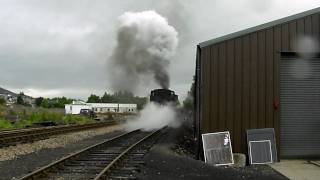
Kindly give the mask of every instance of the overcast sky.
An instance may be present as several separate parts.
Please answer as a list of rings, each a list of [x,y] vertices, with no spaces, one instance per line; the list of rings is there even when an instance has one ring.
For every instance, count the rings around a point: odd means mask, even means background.
[[[170,88],[176,91],[180,96],[184,97],[190,87],[195,68],[195,59],[196,45],[201,42],[237,31],[308,10],[320,7],[320,0],[229,0],[182,0],[178,1],[170,0],[123,0],[119,1],[99,0],[0,0],[0,86],[17,92],[22,91],[34,97],[43,96],[47,97],[62,96],[85,99],[92,93],[101,94],[105,91],[111,92],[110,82],[108,84],[107,62],[116,44],[116,32],[118,25],[118,17],[127,11],[137,12],[147,10],[154,10],[168,19],[169,23],[178,31],[179,43],[176,55],[171,59],[170,70],[171,83]],[[152,83],[137,94],[146,95],[155,87]]]

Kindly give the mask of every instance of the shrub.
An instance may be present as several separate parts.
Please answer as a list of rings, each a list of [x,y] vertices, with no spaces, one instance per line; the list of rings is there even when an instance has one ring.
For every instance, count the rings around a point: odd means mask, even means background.
[[[14,125],[15,128],[24,128],[32,126],[32,122],[27,120],[23,120],[16,122]]]
[[[0,119],[0,129],[9,129],[13,128],[13,124],[12,126],[11,122],[8,121],[3,119]]]
[[[67,115],[63,117],[63,120],[64,124],[84,124],[88,123],[93,122],[93,120],[89,118],[79,115]]]
[[[47,112],[34,112],[29,116],[28,120],[32,122],[33,123],[47,122],[50,121],[54,122],[58,122],[62,121],[63,115],[59,113]]]
[[[5,108],[4,107],[0,105],[0,119],[4,117],[5,115]]]
[[[20,92],[17,98],[17,104],[24,105],[25,103],[24,102],[24,98],[23,100],[24,93],[22,92]]]
[[[6,100],[4,98],[0,97],[0,105],[2,105],[6,104]]]
[[[24,110],[21,112],[16,112],[12,110],[11,109],[8,113],[12,115],[19,115],[19,116],[21,120],[16,122],[13,124],[9,121],[2,118],[4,117],[0,117],[0,129],[23,128],[29,127],[36,123],[47,122],[53,122],[57,124],[64,124],[62,125],[71,124],[84,124],[93,122],[95,121],[87,117],[79,115],[65,115],[59,112],[54,112],[41,109],[40,109],[36,112],[26,112],[28,111]],[[1,114],[1,106],[0,108],[0,116]]]

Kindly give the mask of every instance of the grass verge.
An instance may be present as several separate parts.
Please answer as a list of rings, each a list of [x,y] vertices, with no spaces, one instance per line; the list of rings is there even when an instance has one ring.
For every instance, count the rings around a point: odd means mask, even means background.
[[[3,111],[4,107],[0,108],[0,130],[13,129],[17,129],[35,126],[35,125],[46,122],[51,122],[58,125],[77,124],[82,125],[80,124],[85,124],[90,123],[95,121],[87,117],[79,115],[66,115],[60,112],[51,111],[40,109],[36,111],[30,111],[30,112],[25,110],[18,112],[14,111],[11,109],[7,110],[7,112]],[[14,117],[14,120],[10,120],[5,117],[11,117],[9,116]]]

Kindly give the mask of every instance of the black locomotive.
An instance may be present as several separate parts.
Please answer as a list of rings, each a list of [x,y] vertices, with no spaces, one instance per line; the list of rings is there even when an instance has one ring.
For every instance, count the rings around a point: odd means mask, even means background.
[[[150,96],[150,100],[151,102],[155,102],[163,105],[168,103],[177,104],[178,102],[178,95],[175,94],[175,92],[168,89],[154,89],[153,91],[152,89]]]

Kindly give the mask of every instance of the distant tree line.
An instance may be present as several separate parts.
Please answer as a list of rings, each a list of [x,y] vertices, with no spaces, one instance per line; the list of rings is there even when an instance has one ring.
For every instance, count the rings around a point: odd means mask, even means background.
[[[148,98],[146,97],[144,97],[134,96],[134,94],[130,92],[124,91],[119,91],[112,94],[110,94],[106,92],[100,97],[100,96],[93,94],[91,94],[88,98],[87,102],[90,103],[130,103],[137,104],[137,107],[139,110],[142,109],[147,102]]]
[[[35,102],[36,106],[46,108],[64,108],[65,106],[65,104],[71,104],[74,99],[70,99],[65,97],[62,97],[48,98],[39,97],[35,99]]]
[[[112,94],[105,92],[101,97],[97,95],[93,94],[90,95],[87,100],[88,103],[130,103],[137,104],[137,109],[142,109],[147,102],[148,98],[144,97],[134,96],[134,94],[130,92],[123,91],[119,91]],[[70,104],[76,99],[72,99],[64,97],[59,97],[49,98],[39,97],[35,99],[35,104],[37,107],[50,108],[64,108],[66,104]],[[28,105],[24,102],[23,98],[24,94],[20,93],[17,98],[17,104],[26,105]]]

